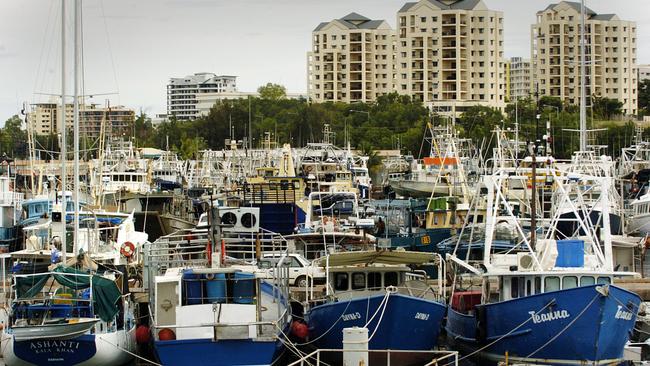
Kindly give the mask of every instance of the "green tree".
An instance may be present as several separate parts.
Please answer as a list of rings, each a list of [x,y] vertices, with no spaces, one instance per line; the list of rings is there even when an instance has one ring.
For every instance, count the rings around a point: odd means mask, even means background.
[[[137,115],[134,124],[134,131],[136,142],[138,146],[146,144],[148,142],[148,138],[152,136],[152,129],[153,131],[151,119],[145,113],[141,111],[139,115]]]
[[[271,83],[267,83],[267,84],[258,88],[258,93],[262,99],[274,100],[278,100],[286,98],[286,88],[282,85]]]
[[[608,98],[596,96],[592,96],[592,101],[594,117],[600,119],[607,120],[611,120],[614,116],[619,116],[623,113],[622,110],[623,103],[615,99]]]
[[[462,135],[465,137],[471,138],[478,143],[484,138],[489,138],[494,128],[502,123],[504,118],[500,110],[484,106],[473,106],[463,113],[460,119],[460,124]]]
[[[1,144],[0,151],[12,157],[25,157],[27,154],[27,144],[26,131],[22,129],[22,121],[18,115],[15,115],[6,120],[0,137]]]

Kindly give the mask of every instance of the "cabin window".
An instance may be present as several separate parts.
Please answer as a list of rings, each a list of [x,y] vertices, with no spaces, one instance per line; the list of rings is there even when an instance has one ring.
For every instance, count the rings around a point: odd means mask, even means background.
[[[578,286],[578,280],[576,276],[564,276],[562,280],[563,283],[562,286],[563,289],[569,289],[574,288]]]
[[[339,291],[343,291],[348,290],[348,274],[346,273],[336,273],[335,276],[335,290]]]
[[[580,286],[588,286],[593,285],[595,284],[595,280],[594,277],[590,276],[582,276],[580,279]]]
[[[539,277],[535,277],[534,281],[535,293],[541,293],[541,278]]]
[[[525,282],[523,277],[512,277],[511,280],[511,286],[510,290],[511,294],[510,294],[512,299],[517,298],[521,295],[521,296],[525,296]]]
[[[370,290],[371,289],[381,288],[381,273],[375,272],[371,272],[367,274],[367,286]]]
[[[599,284],[610,284],[611,282],[611,281],[610,277],[598,277],[597,282]]]
[[[559,277],[553,276],[549,277],[545,278],[544,286],[544,290],[545,292],[554,291],[560,290],[560,282]]]
[[[532,283],[531,279],[526,279],[526,293],[527,295],[531,295],[532,293]]]
[[[352,289],[354,290],[365,289],[366,285],[366,278],[365,273],[353,273],[352,276]]]
[[[396,272],[386,272],[384,275],[384,285],[385,287],[390,286],[397,286],[399,282],[398,279],[398,273]]]

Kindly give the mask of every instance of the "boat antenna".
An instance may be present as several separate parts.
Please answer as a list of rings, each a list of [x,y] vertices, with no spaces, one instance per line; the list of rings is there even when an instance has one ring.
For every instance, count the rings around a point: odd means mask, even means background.
[[[73,191],[74,209],[73,231],[74,233],[74,253],[78,253],[80,243],[78,238],[79,220],[79,192],[80,188],[79,175],[79,93],[80,71],[80,35],[81,29],[80,25],[81,5],[81,0],[75,0],[74,13],[74,96],[73,119],[74,143],[74,187]]]
[[[587,132],[586,129],[586,101],[585,70],[586,70],[585,66],[586,62],[585,57],[585,0],[581,0],[581,4],[580,43],[579,41],[580,49],[580,131],[579,135],[580,139],[580,151],[586,151]]]
[[[60,117],[59,119],[60,123],[61,143],[60,150],[61,172],[60,178],[62,195],[61,202],[62,243],[62,249],[61,247],[63,262],[67,261],[67,240],[66,229],[67,199],[66,194],[67,172],[67,152],[66,129],[66,105],[65,101],[66,91],[66,32],[65,15],[66,11],[65,0],[61,0],[61,83],[61,98]],[[56,197],[56,188],[55,190],[55,199]]]

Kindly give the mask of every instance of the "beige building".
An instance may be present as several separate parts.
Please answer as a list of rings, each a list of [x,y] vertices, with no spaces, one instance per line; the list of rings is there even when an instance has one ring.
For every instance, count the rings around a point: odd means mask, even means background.
[[[641,64],[643,65],[638,65],[638,81],[649,80],[650,80],[650,64]]]
[[[319,24],[312,33],[312,49],[308,54],[308,95],[311,100],[317,102],[333,101],[350,103],[357,102],[372,102],[379,96],[393,91],[393,46],[394,32],[385,20],[372,20],[356,13],[350,13],[346,17]]]
[[[513,102],[517,99],[521,99],[530,96],[531,90],[531,82],[532,78],[531,71],[531,64],[530,59],[526,59],[519,57],[511,57],[506,63],[506,94],[509,102]]]
[[[100,136],[102,123],[104,123],[105,129],[105,133],[107,137],[128,136],[132,133],[133,126],[135,119],[135,112],[131,109],[120,106],[102,107],[96,104],[81,105],[79,113],[79,127],[80,137],[97,138]],[[58,134],[60,131],[60,123],[59,119],[60,104],[54,103],[38,103],[32,105],[32,109],[28,116],[28,120],[35,135],[41,135]],[[73,104],[66,104],[66,125],[69,131],[73,128]]]
[[[396,91],[401,94],[407,94],[442,113],[449,111],[461,112],[470,106],[481,105],[499,108],[505,107],[506,78],[503,57],[503,12],[490,10],[482,0],[421,0],[417,2],[407,3],[397,12],[396,59]]]
[[[637,114],[636,26],[634,22],[621,20],[616,14],[598,14],[587,8],[586,12],[585,30],[586,94],[615,99],[623,103],[623,110],[626,115]],[[537,22],[531,28],[531,54],[534,78],[531,88],[539,88],[540,95],[556,96],[569,103],[578,105],[580,96],[580,3],[564,1],[552,5],[537,13]]]

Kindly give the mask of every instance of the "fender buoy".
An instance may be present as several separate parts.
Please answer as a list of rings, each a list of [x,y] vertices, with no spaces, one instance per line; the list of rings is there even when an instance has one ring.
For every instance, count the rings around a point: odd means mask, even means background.
[[[168,328],[164,328],[159,331],[158,336],[161,341],[174,340],[176,339],[176,336],[174,331]]]
[[[122,245],[120,249],[120,252],[124,257],[128,258],[132,257],[135,252],[135,245],[131,242],[127,241],[122,244]]]
[[[149,328],[145,325],[139,325],[136,329],[136,340],[138,344],[145,344],[149,343],[150,337],[150,332]]]
[[[303,339],[303,340],[307,338],[308,334],[308,328],[306,324],[302,322],[297,321],[293,321],[291,326],[291,330],[292,334],[298,338]]]

